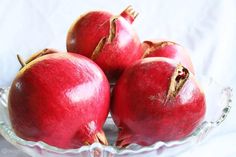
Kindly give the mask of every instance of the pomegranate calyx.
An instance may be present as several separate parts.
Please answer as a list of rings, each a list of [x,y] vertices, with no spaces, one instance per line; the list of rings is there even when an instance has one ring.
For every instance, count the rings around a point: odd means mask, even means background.
[[[175,45],[177,44],[171,41],[163,41],[155,43],[154,43],[151,41],[144,41],[143,43],[143,47],[144,51],[143,58],[144,58],[150,54],[156,51],[157,49],[162,48],[169,45]]]
[[[36,59],[37,58],[38,58],[47,54],[53,53],[55,53],[51,51],[47,51],[50,50],[46,48],[42,50],[37,52],[30,57],[25,63],[27,64]]]
[[[127,128],[119,127],[118,126],[119,132],[118,137],[116,142],[116,146],[119,148],[123,148],[127,147],[130,143],[132,136],[131,132],[130,134]]]
[[[135,11],[131,5],[130,5],[123,11],[122,12],[120,15],[121,16],[127,20],[131,25],[133,22],[139,14],[139,13]]]
[[[95,138],[96,136],[96,141],[102,144],[103,145],[108,145],[108,142],[104,133],[102,131],[97,133],[96,132]]]
[[[178,64],[171,78],[171,79],[167,95],[166,102],[170,100],[172,98],[176,97],[176,96],[179,92],[185,83],[188,79],[190,74],[187,68],[184,67],[180,64]]]
[[[118,148],[124,148],[128,146],[130,144],[128,139],[123,139],[121,140],[117,140],[116,145]]]
[[[125,138],[120,139],[120,137],[116,142],[116,146],[119,148],[123,148],[127,147],[130,143],[129,144],[129,139]]]
[[[26,67],[26,63],[25,62],[19,54],[17,54],[17,58],[19,62],[21,65],[21,70],[25,65]]]
[[[46,48],[42,50],[35,53],[26,61],[23,60],[19,54],[17,54],[17,58],[22,67],[21,68],[20,70],[27,65],[27,64],[40,57],[48,54],[56,53],[56,51],[52,51],[52,48],[51,50]]]

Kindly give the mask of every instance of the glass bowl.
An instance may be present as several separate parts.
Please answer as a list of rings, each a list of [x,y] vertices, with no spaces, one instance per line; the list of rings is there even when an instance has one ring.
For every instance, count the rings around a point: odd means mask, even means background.
[[[157,142],[151,146],[145,147],[135,144],[130,144],[127,148],[123,149],[119,149],[114,146],[115,140],[116,140],[117,130],[112,120],[111,116],[108,117],[104,126],[104,130],[107,136],[110,146],[104,146],[98,143],[95,143],[89,146],[84,146],[78,149],[61,149],[48,145],[45,143],[40,141],[38,142],[27,141],[22,139],[15,135],[12,129],[10,124],[7,106],[8,88],[0,88],[0,132],[5,139],[13,145],[31,156],[38,157],[105,157],[136,157],[159,156],[163,157],[172,156],[189,149],[195,146],[205,138],[207,134],[221,124],[226,118],[230,110],[231,106],[232,89],[229,87],[223,87],[215,82],[211,79],[202,77],[198,79],[202,86],[206,96],[207,108],[206,115],[204,119],[200,125],[187,137],[183,139],[178,141],[162,142]]]

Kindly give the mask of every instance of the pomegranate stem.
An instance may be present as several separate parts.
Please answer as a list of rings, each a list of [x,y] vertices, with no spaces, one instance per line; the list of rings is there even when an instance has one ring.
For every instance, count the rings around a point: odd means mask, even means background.
[[[98,143],[99,141],[99,143],[104,145],[108,145],[108,142],[105,135],[103,131],[99,132],[95,135],[97,140]]]

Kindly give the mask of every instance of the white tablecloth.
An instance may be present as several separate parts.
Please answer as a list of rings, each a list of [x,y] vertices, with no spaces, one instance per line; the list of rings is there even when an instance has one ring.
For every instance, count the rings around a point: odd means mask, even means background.
[[[49,47],[65,50],[65,42],[67,30],[72,22],[82,13],[92,10],[100,9],[110,11],[117,14],[130,4],[140,13],[133,25],[139,34],[141,40],[159,38],[176,41],[186,47],[190,53],[194,63],[197,75],[203,74],[212,77],[221,84],[226,86],[230,86],[235,89],[236,85],[236,71],[234,66],[236,55],[236,0],[181,0],[175,1],[167,0],[163,1],[159,0],[139,1],[116,1],[104,0],[96,1],[88,0],[84,1],[72,0],[68,1],[62,0],[37,0],[0,0],[0,62],[1,66],[0,71],[0,86],[9,86],[16,73],[20,66],[16,59],[16,54],[20,53],[23,58],[29,57],[32,53],[44,48]],[[225,122],[209,136],[207,140],[199,146],[183,154],[178,157],[196,157],[200,156],[209,157],[236,157],[236,108],[233,107],[230,114]],[[0,136],[0,156],[17,157],[28,156],[11,146]],[[235,96],[233,102],[234,105]]]

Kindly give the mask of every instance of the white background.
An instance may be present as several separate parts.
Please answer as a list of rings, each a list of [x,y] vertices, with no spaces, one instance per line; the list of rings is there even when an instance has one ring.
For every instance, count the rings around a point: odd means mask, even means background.
[[[174,41],[181,44],[188,49],[193,60],[196,71],[196,75],[205,75],[213,78],[218,82],[225,86],[230,86],[235,89],[236,85],[236,72],[235,68],[236,60],[236,0],[177,0],[167,0],[163,1],[159,0],[141,1],[134,0],[130,1],[114,1],[109,0],[103,1],[96,1],[88,0],[84,1],[72,0],[68,1],[64,0],[0,0],[0,87],[9,86],[16,73],[20,66],[16,58],[16,54],[21,54],[22,58],[27,58],[33,53],[44,48],[49,47],[65,50],[65,43],[67,30],[73,21],[82,13],[92,10],[106,10],[118,14],[130,4],[140,13],[133,25],[138,33],[142,41],[148,39],[166,39]],[[196,157],[200,156],[209,157],[236,157],[236,108],[233,106],[231,113],[223,124],[210,135],[206,141],[199,146],[183,154],[178,157]],[[11,146],[0,137],[0,156],[19,157],[27,156]],[[235,99],[234,94],[233,105]]]

